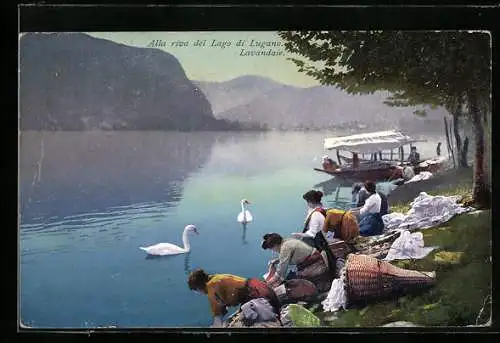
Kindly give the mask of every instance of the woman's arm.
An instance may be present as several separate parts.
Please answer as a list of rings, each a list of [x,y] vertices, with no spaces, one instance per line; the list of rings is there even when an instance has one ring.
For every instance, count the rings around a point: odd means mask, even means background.
[[[276,273],[268,283],[274,286],[278,285],[285,279],[288,269],[289,263],[291,259],[293,251],[292,248],[287,245],[283,244],[280,253],[279,257],[279,261],[276,268]]]
[[[305,237],[309,237],[314,238],[317,233],[322,230],[323,226],[324,226],[325,218],[321,212],[316,212],[312,213],[311,218],[309,222],[308,229],[305,233],[300,233],[300,232],[291,234],[295,237],[299,237],[300,238]]]
[[[221,318],[227,313],[227,309],[225,305],[218,296],[217,294],[218,289],[218,285],[213,286],[215,287],[208,288],[207,292],[207,296],[210,304],[212,315],[214,317],[220,316]]]
[[[224,321],[222,316],[216,316],[213,318],[213,322],[211,326],[213,328],[219,328],[224,327]]]

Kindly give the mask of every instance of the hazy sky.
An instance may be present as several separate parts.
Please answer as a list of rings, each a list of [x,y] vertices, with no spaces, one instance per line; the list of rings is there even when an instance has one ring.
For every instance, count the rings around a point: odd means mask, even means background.
[[[242,75],[258,75],[271,78],[282,83],[302,87],[306,87],[320,84],[316,80],[297,71],[297,66],[285,58],[291,56],[285,52],[283,47],[261,47],[255,46],[250,48],[251,41],[258,42],[282,42],[276,32],[226,31],[209,31],[207,32],[87,32],[92,36],[106,39],[131,46],[146,47],[153,41],[157,42],[157,47],[174,55],[181,63],[189,79],[203,81],[226,81]],[[271,48],[274,52],[283,51],[283,56],[241,56],[242,50],[249,51],[267,51]],[[172,46],[172,43],[177,41],[188,42],[189,46]],[[219,44],[223,42],[231,42],[230,46],[211,46],[214,40]],[[194,46],[196,40],[205,41],[205,47]],[[245,41],[246,46],[235,46],[240,39]]]

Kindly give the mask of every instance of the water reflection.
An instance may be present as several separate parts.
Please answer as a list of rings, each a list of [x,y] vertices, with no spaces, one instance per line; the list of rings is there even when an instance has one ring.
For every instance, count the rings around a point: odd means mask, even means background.
[[[333,178],[331,179],[330,179],[314,185],[314,188],[319,188],[323,192],[324,196],[329,196],[338,193],[340,188],[351,188],[354,182],[345,179],[339,178]]]
[[[184,271],[187,276],[191,271],[192,270],[191,265],[191,252],[189,252],[185,254],[184,259]]]
[[[248,242],[246,239],[247,225],[246,223],[242,223],[242,244],[247,246]]]
[[[352,181],[344,179],[339,179],[333,178],[314,185],[313,187],[321,190],[325,197],[331,196],[331,198],[326,200],[327,206],[342,209],[347,209],[355,207],[355,197],[353,194],[353,185],[360,182],[358,181]],[[390,182],[377,182],[377,190],[387,195],[397,187]]]
[[[108,209],[141,204],[161,203],[168,207],[174,206],[182,197],[182,183],[191,173],[195,172],[205,164],[210,157],[212,147],[217,139],[215,135],[202,133],[194,135],[188,133],[170,132],[44,132],[28,131],[20,133],[20,204],[21,220],[23,224],[37,222],[37,218],[46,219],[50,217],[59,219],[81,213],[104,212],[108,218]]]
[[[157,261],[162,260],[168,260],[177,258],[181,258],[179,254],[175,255],[162,255],[164,256],[158,255],[154,255],[146,254],[145,259],[146,260],[153,260]],[[182,255],[184,255],[184,264],[183,268],[186,275],[188,275],[191,271],[192,270],[191,265],[191,253],[190,251]]]

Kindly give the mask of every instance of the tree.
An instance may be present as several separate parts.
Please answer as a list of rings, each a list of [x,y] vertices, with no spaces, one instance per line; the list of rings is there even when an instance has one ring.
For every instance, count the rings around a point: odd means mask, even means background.
[[[479,207],[488,207],[490,200],[490,188],[484,176],[484,124],[490,111],[490,36],[485,32],[413,32],[391,31],[349,32],[345,31],[331,32],[289,31],[278,33],[285,41],[285,48],[296,56],[290,58],[297,66],[299,70],[317,79],[323,84],[337,86],[352,94],[371,93],[378,91],[389,91],[392,95],[389,101],[401,106],[420,104],[443,105],[450,109],[453,103],[464,100],[467,110],[467,118],[473,123],[475,144],[474,200]]]

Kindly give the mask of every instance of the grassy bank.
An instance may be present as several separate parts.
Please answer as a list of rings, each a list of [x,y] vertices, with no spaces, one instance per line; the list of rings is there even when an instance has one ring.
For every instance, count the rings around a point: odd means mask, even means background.
[[[400,267],[425,271],[436,271],[436,285],[425,293],[417,295],[409,295],[396,299],[374,303],[364,308],[354,309],[339,313],[337,319],[328,322],[329,313],[316,313],[326,325],[337,327],[370,327],[383,325],[395,321],[407,321],[424,326],[459,326],[475,324],[479,313],[491,291],[491,225],[490,210],[477,213],[461,214],[446,223],[434,228],[423,230],[425,246],[439,246],[425,258],[420,260],[405,260],[392,262]],[[437,195],[470,195],[471,188],[462,186],[451,188],[427,193]],[[479,324],[485,323],[491,315],[488,304],[479,319]],[[409,203],[400,205],[392,210],[404,210],[409,208]]]

